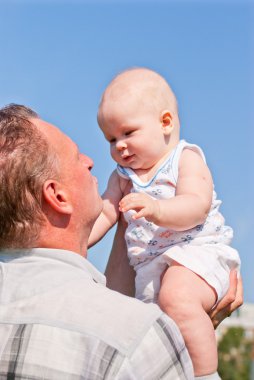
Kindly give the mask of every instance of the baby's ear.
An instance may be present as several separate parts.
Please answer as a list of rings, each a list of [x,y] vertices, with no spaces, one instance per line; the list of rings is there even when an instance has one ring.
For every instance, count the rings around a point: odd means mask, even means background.
[[[171,114],[170,111],[166,110],[164,110],[161,114],[161,119],[160,117],[162,128],[163,128],[163,132],[165,135],[169,135],[172,131],[174,127],[173,123],[173,119]]]

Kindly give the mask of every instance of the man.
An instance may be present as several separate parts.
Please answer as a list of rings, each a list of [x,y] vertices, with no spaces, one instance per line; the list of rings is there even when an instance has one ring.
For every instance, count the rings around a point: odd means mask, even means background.
[[[0,163],[1,167],[0,208],[0,379],[6,379],[67,380],[86,379],[193,379],[193,371],[189,356],[179,331],[171,319],[164,315],[156,305],[147,305],[105,288],[105,278],[86,259],[88,238],[93,224],[101,211],[102,203],[97,188],[97,181],[91,174],[92,160],[80,153],[76,145],[56,127],[41,120],[35,112],[23,106],[11,105],[0,110]]]

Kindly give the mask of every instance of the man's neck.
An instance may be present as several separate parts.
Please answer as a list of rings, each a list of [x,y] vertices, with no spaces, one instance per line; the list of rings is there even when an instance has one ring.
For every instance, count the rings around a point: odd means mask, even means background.
[[[47,230],[47,231],[43,230],[40,235],[39,239],[37,241],[37,247],[44,248],[61,249],[71,251],[80,255],[86,258],[87,256],[87,239],[81,239],[76,235],[70,233],[66,230],[58,229],[53,227],[52,231]]]

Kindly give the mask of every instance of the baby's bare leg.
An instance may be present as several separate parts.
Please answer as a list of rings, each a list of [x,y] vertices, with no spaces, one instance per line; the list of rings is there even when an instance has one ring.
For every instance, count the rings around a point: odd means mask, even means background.
[[[160,291],[158,299],[158,303],[162,310],[168,314],[174,320],[180,329],[193,362],[194,370],[196,376],[208,375],[214,373],[217,369],[217,348],[213,325],[210,318],[207,314],[216,302],[216,296],[214,291],[207,283],[194,273],[188,269],[174,262],[167,270],[163,277]]]

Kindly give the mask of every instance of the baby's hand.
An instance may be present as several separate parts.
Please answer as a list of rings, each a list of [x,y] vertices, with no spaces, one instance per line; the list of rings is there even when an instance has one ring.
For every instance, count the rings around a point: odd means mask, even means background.
[[[154,222],[158,220],[160,212],[159,201],[155,200],[148,195],[143,193],[130,193],[124,197],[119,203],[119,211],[124,212],[131,210],[135,210],[136,214],[133,215],[133,219],[138,219],[144,217],[149,221]]]

